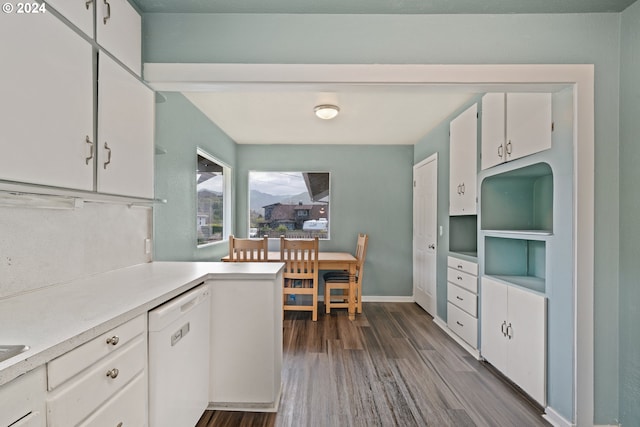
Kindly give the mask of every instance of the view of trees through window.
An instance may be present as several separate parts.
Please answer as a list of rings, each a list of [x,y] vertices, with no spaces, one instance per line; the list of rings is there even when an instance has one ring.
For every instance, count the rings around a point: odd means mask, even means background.
[[[222,240],[225,235],[224,224],[224,217],[225,207],[224,198],[225,194],[224,167],[211,159],[207,158],[204,154],[199,152],[197,156],[196,186],[197,188],[197,244],[201,245]]]
[[[249,176],[249,237],[260,237],[266,235],[271,238],[278,238],[282,235],[289,238],[308,238],[317,236],[322,239],[329,239],[329,200],[330,174],[326,172],[270,172],[250,171]]]

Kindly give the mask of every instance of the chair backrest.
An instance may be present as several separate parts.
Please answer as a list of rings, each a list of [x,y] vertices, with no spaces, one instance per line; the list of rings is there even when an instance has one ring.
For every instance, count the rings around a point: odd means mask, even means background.
[[[364,266],[366,255],[368,243],[368,234],[359,233],[357,241],[357,244],[355,256],[358,261],[356,267],[356,271],[358,282],[362,284],[362,280],[364,272]]]
[[[268,260],[268,237],[266,236],[261,239],[241,239],[235,238],[232,234],[229,237],[229,261],[234,262],[260,262]]]
[[[280,244],[280,259],[286,264],[282,275],[286,279],[313,279],[317,284],[318,274],[318,236],[311,240],[305,239],[288,239],[281,235]]]

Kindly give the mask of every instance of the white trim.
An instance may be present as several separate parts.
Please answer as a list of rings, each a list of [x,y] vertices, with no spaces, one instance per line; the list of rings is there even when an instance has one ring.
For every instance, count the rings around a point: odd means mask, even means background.
[[[397,302],[406,303],[411,302],[409,303],[415,302],[413,296],[363,296],[362,299],[363,302]]]
[[[463,340],[456,334],[450,329],[444,320],[437,316],[433,318],[433,322],[452,338],[457,343],[461,346],[477,360],[481,360],[481,356],[479,351],[471,346]]]
[[[542,417],[555,427],[572,427],[576,425],[567,420],[550,407],[545,407],[545,413]]]
[[[594,415],[594,186],[594,64],[469,64],[447,65],[403,64],[144,64],[144,78],[153,89],[183,91],[240,90],[247,87],[300,84],[317,88],[326,87],[327,82],[334,85],[347,84],[416,84],[446,86],[452,89],[461,85],[486,88],[501,91],[539,83],[544,86],[573,85],[575,97],[574,136],[574,251],[574,359],[574,422],[581,426],[592,426]]]

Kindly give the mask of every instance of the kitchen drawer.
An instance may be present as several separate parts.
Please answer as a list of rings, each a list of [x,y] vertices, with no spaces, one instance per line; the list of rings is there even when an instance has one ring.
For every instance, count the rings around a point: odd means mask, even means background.
[[[447,283],[448,301],[455,305],[477,319],[477,296],[474,294],[451,283]]]
[[[50,391],[57,387],[72,377],[101,359],[113,353],[139,335],[146,331],[146,315],[143,314],[115,328],[61,356],[49,362],[47,366],[48,388]]]
[[[147,426],[147,405],[145,404],[147,400],[147,377],[143,371],[132,381],[95,412],[86,420],[80,424],[80,427],[90,427],[139,426]]]
[[[472,293],[477,294],[478,285],[478,281],[477,276],[472,275],[449,267],[447,271],[447,281],[463,288]]]
[[[449,256],[448,259],[448,266],[454,269],[468,273],[477,276],[478,274],[478,265],[476,262],[472,262],[453,257]]]
[[[62,386],[49,393],[47,405],[49,427],[65,427],[77,424],[99,407],[141,372],[145,370],[147,357],[146,335],[140,335],[118,351],[100,361]],[[114,375],[109,377],[108,373]]]
[[[447,325],[453,332],[473,347],[477,349],[477,319],[465,312],[451,303],[448,303],[448,312],[447,316],[448,318]]]

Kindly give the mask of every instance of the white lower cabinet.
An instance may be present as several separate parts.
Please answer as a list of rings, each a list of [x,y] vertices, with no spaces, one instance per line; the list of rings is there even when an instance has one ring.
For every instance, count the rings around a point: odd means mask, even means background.
[[[82,425],[146,426],[148,406],[147,391],[147,349],[146,316],[142,315],[50,362],[47,367],[50,383],[50,391],[47,397],[47,426],[52,427],[62,427]],[[135,331],[139,334],[131,336]]]
[[[546,297],[484,277],[481,278],[481,353],[483,357],[539,403],[544,406],[546,402]]]
[[[477,263],[450,256],[448,257],[447,288],[447,326],[457,335],[474,349],[477,349],[477,337],[478,333],[477,312]]]
[[[45,417],[45,408],[46,376],[44,367],[40,367],[17,378],[7,384],[0,387],[0,400],[2,407],[0,413],[0,426],[23,427],[44,427],[46,422]]]

